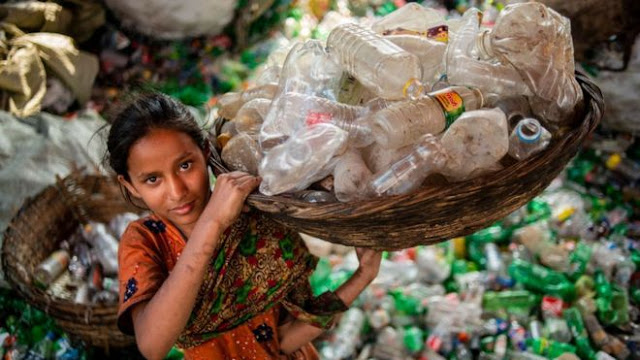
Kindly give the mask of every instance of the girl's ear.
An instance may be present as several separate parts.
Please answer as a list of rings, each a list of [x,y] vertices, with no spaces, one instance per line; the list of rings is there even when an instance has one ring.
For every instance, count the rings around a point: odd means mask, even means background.
[[[125,187],[130,194],[135,197],[140,199],[142,197],[132,184],[121,175],[118,175],[117,178],[118,182]]]

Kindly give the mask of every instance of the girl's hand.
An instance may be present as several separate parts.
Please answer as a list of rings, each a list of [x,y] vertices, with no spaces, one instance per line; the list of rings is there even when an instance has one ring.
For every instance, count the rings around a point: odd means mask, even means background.
[[[243,209],[244,203],[247,197],[260,184],[261,179],[250,174],[242,172],[233,172],[222,174],[217,177],[215,187],[207,205],[201,216],[206,221],[212,221],[216,223],[220,226],[221,231],[226,230],[237,218]]]
[[[359,266],[356,272],[367,279],[370,283],[378,274],[382,258],[382,251],[380,251],[368,248],[360,248],[356,247],[355,249],[359,262]]]

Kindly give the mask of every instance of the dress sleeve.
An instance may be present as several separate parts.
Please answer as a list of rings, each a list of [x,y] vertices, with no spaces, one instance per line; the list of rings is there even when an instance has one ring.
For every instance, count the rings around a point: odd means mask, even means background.
[[[314,296],[309,280],[308,276],[303,276],[299,282],[282,302],[282,306],[286,309],[288,313],[297,319],[308,323],[319,328],[328,329],[332,327],[337,315],[349,309],[344,303],[334,292],[330,291],[325,292],[318,296]]]
[[[137,304],[151,299],[168,276],[157,242],[157,236],[147,229],[139,221],[131,223],[121,238],[118,251],[119,273],[119,306],[117,324],[120,330],[125,334],[134,335],[134,330],[130,310]]]

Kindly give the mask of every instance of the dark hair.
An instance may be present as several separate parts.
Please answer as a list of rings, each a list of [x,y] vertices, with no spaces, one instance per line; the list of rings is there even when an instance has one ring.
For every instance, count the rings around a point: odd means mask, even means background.
[[[175,130],[187,134],[202,150],[206,149],[206,138],[204,133],[197,123],[187,107],[178,101],[165,94],[152,92],[137,95],[119,111],[111,125],[107,138],[107,152],[105,156],[105,160],[117,175],[121,175],[130,182],[127,163],[131,147],[140,139],[147,135],[151,129],[164,129]],[[123,194],[127,200],[132,201],[127,191],[123,188]]]

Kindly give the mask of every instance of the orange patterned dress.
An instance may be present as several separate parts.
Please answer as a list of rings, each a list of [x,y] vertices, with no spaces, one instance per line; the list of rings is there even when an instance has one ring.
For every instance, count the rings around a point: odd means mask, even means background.
[[[314,297],[308,280],[317,263],[317,258],[310,254],[300,237],[257,211],[242,215],[221,237],[219,246],[209,265],[188,324],[179,337],[177,345],[185,350],[185,359],[318,359],[317,353],[310,343],[287,357],[280,352],[277,329],[286,319],[296,318],[321,328],[329,328],[337,314],[347,309],[343,302],[331,291]],[[130,311],[135,304],[150,300],[174,267],[186,243],[185,238],[173,224],[154,215],[132,222],[122,237],[119,250],[120,305],[118,316],[118,326],[124,333],[133,334],[133,326]]]

